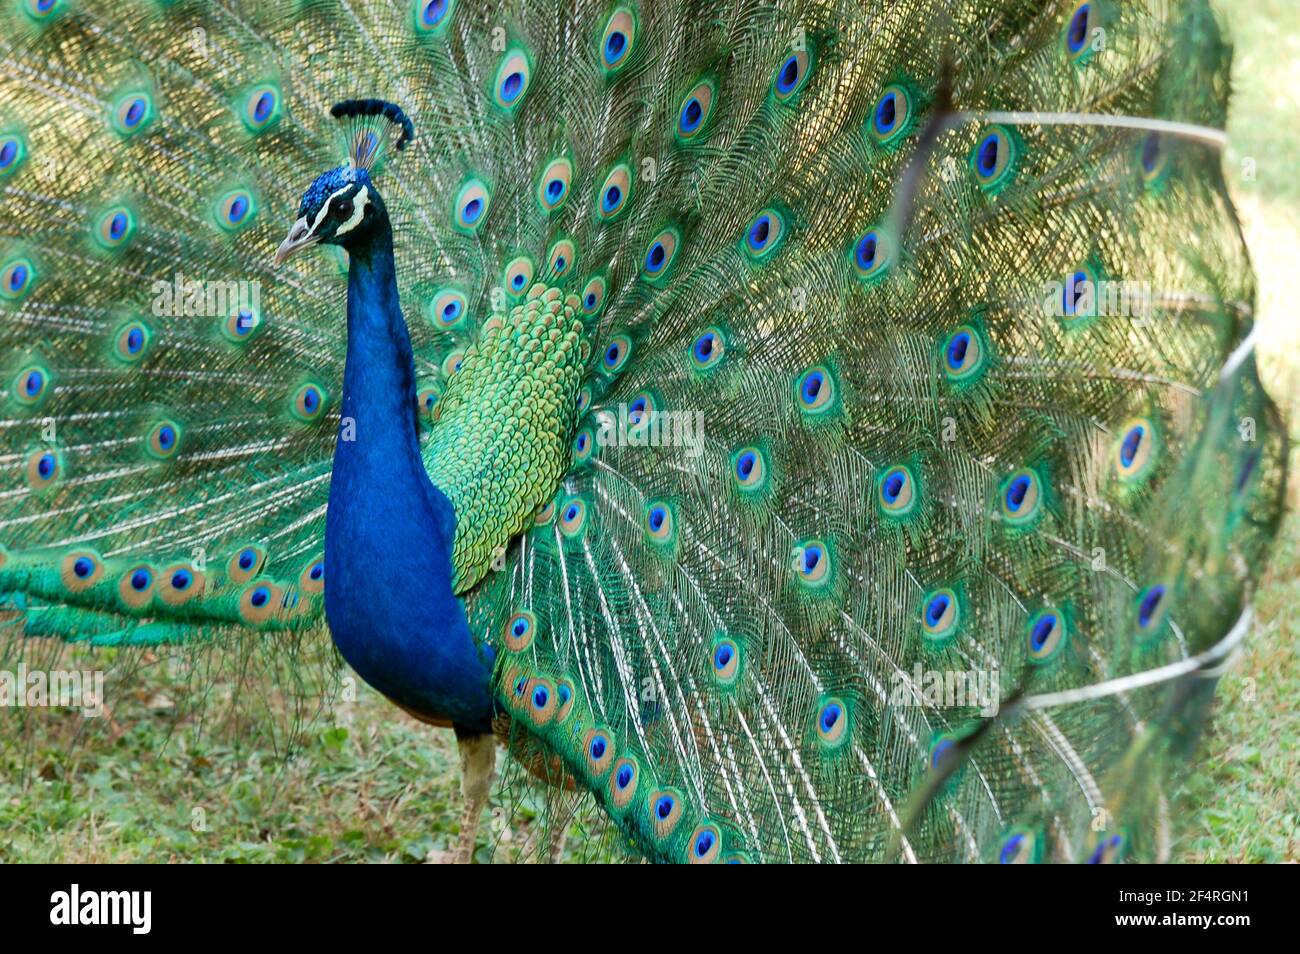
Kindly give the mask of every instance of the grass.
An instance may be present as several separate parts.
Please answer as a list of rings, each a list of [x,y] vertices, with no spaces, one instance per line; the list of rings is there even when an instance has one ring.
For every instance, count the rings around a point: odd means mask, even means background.
[[[119,677],[123,695],[110,686],[106,696],[118,700],[107,718],[88,720],[70,710],[48,709],[15,715],[6,728],[21,724],[20,744],[0,748],[0,862],[370,862],[417,863],[455,846],[460,818],[459,770],[453,735],[416,723],[363,684],[357,687],[355,702],[343,703],[302,723],[287,715],[294,704],[274,675],[259,671],[243,680],[252,693],[275,700],[251,720],[239,697],[207,701],[206,726],[172,700],[185,695],[185,679],[148,653],[142,670]],[[537,786],[497,785],[480,836],[475,859],[501,862],[533,857],[545,845],[542,818],[561,807],[538,801]],[[572,822],[564,861],[616,860],[624,856],[613,829],[588,810]],[[340,698],[340,685],[320,681],[295,688],[298,699]],[[221,673],[237,672],[248,658],[231,655],[217,665]],[[88,654],[74,652],[64,666],[93,665]],[[287,755],[282,740],[296,738],[294,754]]]
[[[295,759],[283,756],[283,706],[251,724],[222,719],[199,734],[171,700],[184,697],[184,685],[155,664],[108,719],[91,723],[59,710],[44,710],[25,744],[0,749],[0,861],[360,861],[415,862],[453,845],[459,822],[458,768],[451,735],[416,724],[362,685],[354,703],[314,723]],[[1271,568],[1257,595],[1257,626],[1238,665],[1220,683],[1220,707],[1197,772],[1187,781],[1179,801],[1175,861],[1266,862],[1300,861],[1300,668],[1296,664],[1300,567],[1300,453],[1292,461],[1291,506]],[[1300,92],[1300,10],[1292,0],[1219,1],[1237,48],[1235,97],[1227,169],[1259,276],[1260,365],[1269,390],[1279,400],[1300,449],[1300,326],[1291,310],[1290,279],[1300,257],[1300,179],[1294,175],[1300,151]],[[531,853],[546,807],[499,788],[475,857],[506,861]],[[606,826],[583,814],[570,837],[565,860],[619,858],[622,852]]]

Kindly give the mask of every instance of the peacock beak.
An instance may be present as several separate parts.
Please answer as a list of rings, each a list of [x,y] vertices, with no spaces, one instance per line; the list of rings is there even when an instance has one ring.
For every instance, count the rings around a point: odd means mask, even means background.
[[[302,217],[295,222],[286,238],[278,248],[275,254],[275,261],[277,265],[282,263],[294,253],[317,242],[319,238],[313,234],[312,229],[306,218]]]

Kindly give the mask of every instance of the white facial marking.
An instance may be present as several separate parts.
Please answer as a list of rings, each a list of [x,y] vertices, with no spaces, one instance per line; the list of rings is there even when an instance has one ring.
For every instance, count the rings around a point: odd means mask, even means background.
[[[352,216],[338,227],[335,234],[340,235],[347,233],[358,225],[362,219],[368,203],[368,186],[362,186],[354,198],[354,210]]]
[[[333,199],[343,193],[349,190],[352,186],[345,186],[331,194],[321,206],[311,224],[311,234],[315,234],[318,228],[327,214],[330,208]]]

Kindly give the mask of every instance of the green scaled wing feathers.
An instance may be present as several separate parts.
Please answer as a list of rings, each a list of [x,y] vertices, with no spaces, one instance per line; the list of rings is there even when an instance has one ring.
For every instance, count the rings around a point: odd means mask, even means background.
[[[573,441],[573,467],[530,531],[468,602],[477,633],[502,648],[499,691],[521,756],[537,770],[539,746],[593,793],[639,850],[658,860],[1105,860],[1163,855],[1168,791],[1210,702],[1215,668],[1244,629],[1245,600],[1275,526],[1283,477],[1282,435],[1249,356],[1253,281],[1219,171],[1227,56],[1204,5],[920,3],[865,9],[855,4],[707,4],[638,14],[638,40],[658,51],[638,72],[606,78],[607,114],[640,113],[628,138],[605,141],[609,166],[627,174],[579,194],[588,225],[571,230],[580,248],[601,248],[602,306]],[[920,175],[909,209],[895,201],[909,170]],[[936,146],[912,169],[919,141],[932,134]],[[554,54],[600,61],[605,47]],[[604,212],[610,182],[625,204]],[[936,112],[946,80],[953,108]]]

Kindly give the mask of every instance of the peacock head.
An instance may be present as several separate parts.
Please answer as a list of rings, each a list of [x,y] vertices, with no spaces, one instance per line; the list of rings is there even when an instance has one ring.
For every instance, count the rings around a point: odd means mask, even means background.
[[[311,184],[301,198],[297,218],[275,255],[277,265],[299,250],[318,244],[338,245],[352,251],[363,246],[389,222],[386,208],[371,179],[371,172],[388,152],[390,140],[395,135],[394,151],[401,150],[413,137],[413,123],[399,107],[382,99],[347,100],[334,105],[330,113],[345,124],[348,146],[348,158],[343,164],[320,175]]]

